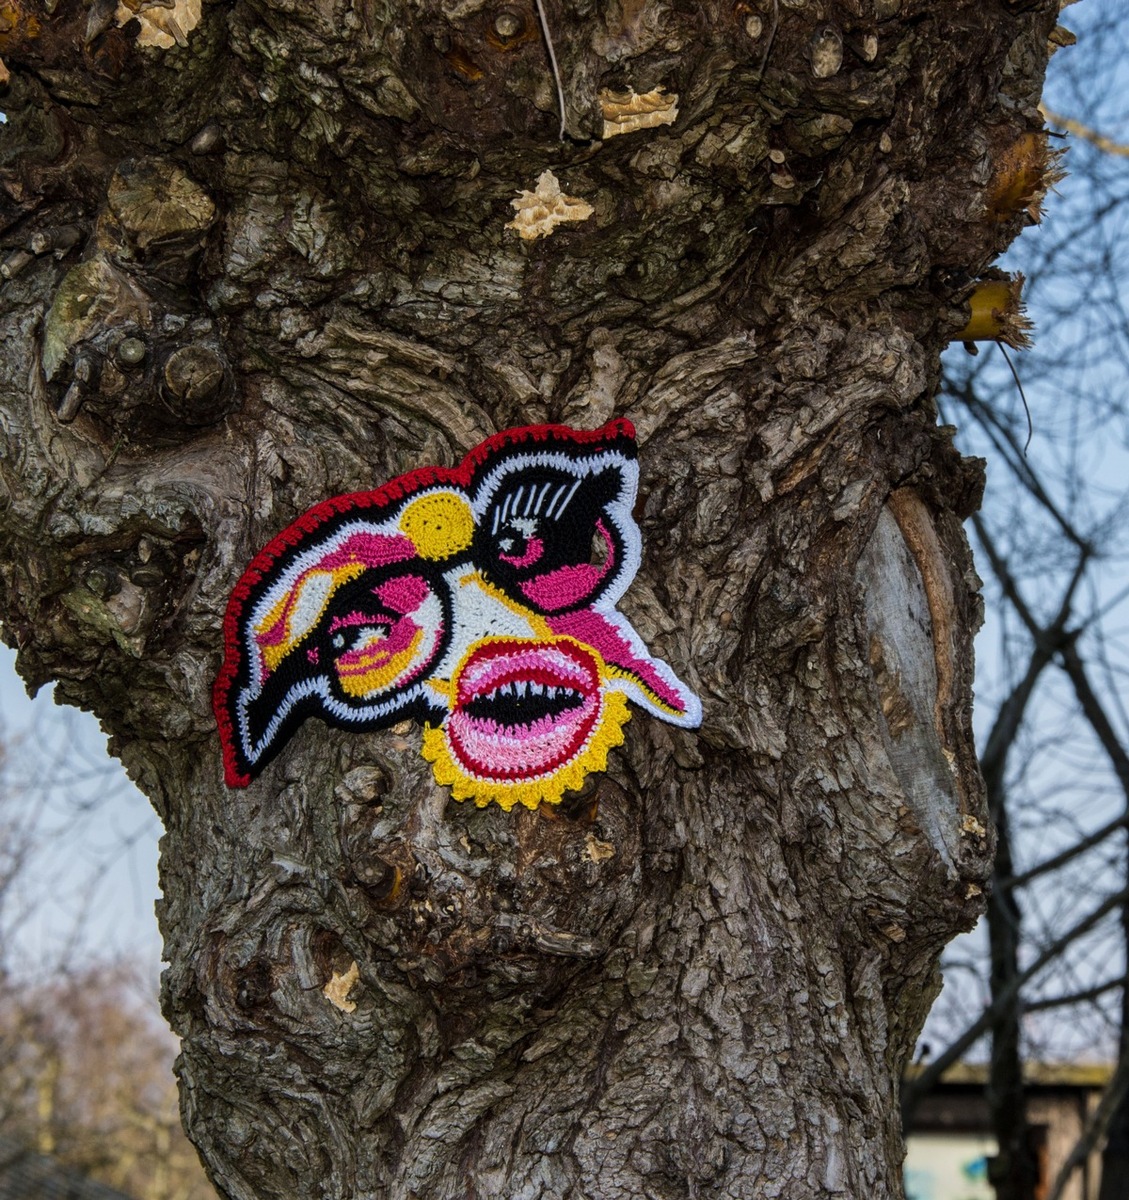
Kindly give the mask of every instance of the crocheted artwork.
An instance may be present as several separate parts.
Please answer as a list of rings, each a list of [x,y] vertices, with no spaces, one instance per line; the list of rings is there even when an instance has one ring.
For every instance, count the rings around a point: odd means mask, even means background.
[[[424,467],[373,491],[335,497],[310,509],[257,554],[231,596],[225,620],[226,655],[213,695],[229,786],[247,786],[308,716],[350,730],[379,729],[412,717],[424,725],[422,753],[457,799],[502,805],[556,803],[590,772],[605,769],[609,749],[622,742],[628,700],[676,726],[697,727],[701,704],[664,662],[654,658],[616,605],[641,564],[641,536],[632,515],[638,477],[633,427],[619,419],[594,432],[545,425],[506,430],[478,445],[456,469]]]

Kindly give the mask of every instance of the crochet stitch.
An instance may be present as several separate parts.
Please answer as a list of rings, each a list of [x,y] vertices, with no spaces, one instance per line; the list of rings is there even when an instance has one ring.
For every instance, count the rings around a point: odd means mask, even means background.
[[[638,480],[634,429],[618,419],[593,432],[548,425],[509,429],[482,442],[455,468],[422,468],[372,491],[334,497],[309,510],[258,553],[233,591],[224,621],[225,659],[213,691],[228,786],[245,787],[279,751],[300,723],[312,715],[345,730],[378,729],[412,717],[425,725],[421,752],[456,799],[503,806],[556,803],[591,771],[603,771],[630,714],[625,699],[668,722],[691,729],[701,722],[701,704],[663,661],[653,657],[616,604],[641,565],[641,537],[632,515]]]

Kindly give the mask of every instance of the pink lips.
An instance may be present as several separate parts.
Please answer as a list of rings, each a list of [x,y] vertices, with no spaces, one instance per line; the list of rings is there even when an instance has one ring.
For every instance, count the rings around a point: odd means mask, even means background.
[[[581,751],[599,720],[602,708],[599,662],[591,652],[570,638],[550,641],[492,639],[472,651],[455,681],[454,705],[446,727],[451,752],[469,774],[492,780],[515,780],[552,773]]]

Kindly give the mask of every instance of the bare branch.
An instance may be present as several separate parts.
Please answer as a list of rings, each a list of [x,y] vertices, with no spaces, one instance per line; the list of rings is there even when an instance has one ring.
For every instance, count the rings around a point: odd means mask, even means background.
[[[1112,990],[1124,986],[1129,978],[1129,976],[1123,975],[1116,978],[1086,989],[1067,994],[1025,1003],[1022,1008],[1025,1013],[1032,1013],[1094,1000]]]
[[[1129,888],[1122,888],[1048,945],[1024,971],[1014,978],[973,1023],[935,1059],[925,1066],[917,1076],[904,1082],[902,1094],[903,1123],[907,1128],[918,1101],[933,1088],[947,1069],[951,1066],[986,1033],[1021,992],[1022,987],[1062,953],[1072,942],[1093,928],[1105,917],[1129,899]]]
[[[1048,122],[1086,141],[1106,153],[1129,158],[1129,144],[1118,142],[1100,133],[1091,127],[1075,119],[1057,113],[1051,110],[1044,104],[1039,104],[1039,110]]]
[[[1060,868],[1103,841],[1117,831],[1129,826],[1129,813],[1123,813],[1065,850],[1047,859],[1026,871],[1011,877],[997,882],[996,886],[1004,888],[1019,888],[1027,885],[1037,878]]]

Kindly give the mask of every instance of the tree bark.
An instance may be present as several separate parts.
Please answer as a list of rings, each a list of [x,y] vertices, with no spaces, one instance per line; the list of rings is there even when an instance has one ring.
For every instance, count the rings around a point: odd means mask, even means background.
[[[986,1094],[992,1130],[997,1139],[997,1155],[989,1162],[989,1176],[998,1200],[1033,1200],[1039,1183],[1039,1167],[1033,1129],[1028,1121],[1021,1033],[1022,1007],[1020,953],[1022,914],[1015,888],[1008,805],[1008,762],[1025,714],[1041,677],[1070,635],[1067,631],[1078,573],[1067,590],[1055,621],[1046,629],[1038,631],[1026,671],[1000,709],[980,759],[988,807],[996,837],[993,876],[985,914],[989,948],[989,982],[993,1006],[1002,1005],[991,1025],[991,1054]]]
[[[986,1096],[991,1117],[991,1126],[999,1143],[996,1157],[989,1164],[989,1176],[998,1200],[1033,1200],[1038,1182],[1038,1164],[1032,1139],[1033,1131],[1027,1119],[1026,1091],[1024,1085],[1021,1032],[1021,1007],[1018,1001],[1006,1007],[992,1027],[992,1048]],[[993,887],[988,904],[988,926],[990,953],[990,983],[993,999],[1013,985],[1020,974],[1019,949],[1022,915],[1013,890]],[[995,884],[1014,875],[1002,778],[987,781],[991,813],[997,836]]]
[[[1101,1179],[1098,1200],[1114,1200],[1129,1187],[1129,1103],[1123,1090],[1113,1108],[1101,1157]],[[1121,1029],[1119,1043],[1118,1070],[1122,1070],[1129,1061],[1129,991],[1124,988],[1122,996]],[[1129,906],[1122,906],[1121,918],[1124,944],[1129,950]]]
[[[223,1195],[250,1197],[899,1197],[898,1078],[936,989],[939,948],[979,914],[992,851],[969,722],[977,582],[960,523],[980,497],[980,464],[961,460],[932,408],[940,348],[965,322],[961,297],[1025,220],[987,205],[996,163],[1031,128],[1057,4],[859,0],[545,6],[562,86],[566,140],[538,10],[526,4],[305,5],[275,0],[208,5],[194,29],[184,0],[139,14],[59,1],[50,15],[26,0],[0,41],[11,75],[4,140],[3,420],[2,613],[25,679],[95,712],[161,817],[165,1011],[184,1044],[179,1067],[185,1121]],[[677,731],[637,713],[607,771],[556,810],[480,810],[448,799],[421,758],[418,726],[350,736],[310,720],[246,792],[226,789],[209,701],[227,595],[256,549],[313,503],[430,464],[452,464],[492,430],[549,420],[588,428],[628,415],[639,432],[644,566],[621,605],[648,644],[703,698],[702,729]],[[513,199],[549,170],[595,213],[532,242],[508,227]],[[676,120],[601,139],[608,111],[660,86],[677,99]]]

